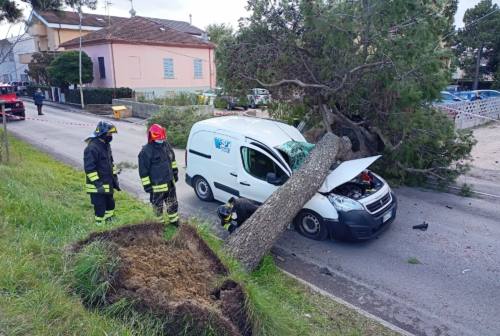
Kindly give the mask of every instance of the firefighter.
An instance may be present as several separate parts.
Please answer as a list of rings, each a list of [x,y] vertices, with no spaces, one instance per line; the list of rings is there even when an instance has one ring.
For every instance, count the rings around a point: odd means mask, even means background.
[[[113,138],[113,134],[117,133],[117,129],[112,123],[105,121],[99,121],[96,128],[90,137],[86,138],[87,146],[84,152],[84,168],[86,176],[86,191],[90,196],[91,202],[94,208],[96,226],[101,226],[106,221],[110,221],[114,219],[114,215],[115,203],[113,193],[115,189],[120,191],[117,174],[119,173],[117,168],[114,164],[110,143]]]
[[[221,225],[230,233],[234,232],[235,229],[240,226],[257,210],[258,206],[257,204],[245,198],[236,198],[232,197],[226,204],[219,206],[217,211],[219,217],[221,221]]]
[[[177,226],[179,221],[178,210],[178,204],[176,194],[175,184],[178,180],[178,169],[174,152],[167,140],[167,134],[165,128],[157,124],[152,124],[148,131],[148,143],[142,149],[138,156],[139,168],[139,173],[144,190],[150,194],[150,201],[157,216],[160,222],[164,223],[163,212],[164,205],[166,206],[166,210],[169,223]]]

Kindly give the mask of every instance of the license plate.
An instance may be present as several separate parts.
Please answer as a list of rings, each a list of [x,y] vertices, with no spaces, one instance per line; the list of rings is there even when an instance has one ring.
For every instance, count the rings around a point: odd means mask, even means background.
[[[392,210],[383,215],[383,221],[384,223],[390,219],[392,218]]]

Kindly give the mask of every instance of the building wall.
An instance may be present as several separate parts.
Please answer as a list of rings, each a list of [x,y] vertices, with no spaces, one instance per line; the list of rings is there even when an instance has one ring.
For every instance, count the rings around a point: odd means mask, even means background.
[[[22,81],[27,80],[26,76],[27,76],[25,71],[29,68],[26,63],[21,62],[21,55],[24,55],[32,53],[35,51],[35,42],[34,38],[26,34],[20,39],[14,38],[10,39],[17,42],[13,48],[15,68],[15,81]]]
[[[68,41],[78,37],[80,36],[80,34],[79,30],[59,29],[53,29],[54,33],[54,40],[57,41],[57,45],[53,45],[57,48],[60,46],[58,45]],[[87,34],[92,31],[88,31],[82,30],[82,36]],[[63,49],[65,48],[60,48]]]
[[[185,91],[206,89],[211,87],[215,87],[216,79],[216,75],[214,57],[214,50],[204,49],[158,46],[139,45],[117,44],[113,44],[113,48],[116,80],[117,87],[123,86],[132,88],[138,91],[156,91],[160,95],[166,91]],[[164,77],[164,58],[171,58],[173,62],[174,77],[170,79]],[[193,60],[202,59],[202,78],[196,79],[194,73],[194,67]]]
[[[93,65],[93,71],[94,81],[87,86],[96,87],[114,87],[113,74],[113,70],[111,52],[111,44],[101,44],[103,45],[90,46],[86,46],[82,48],[85,52],[91,58]],[[98,57],[104,57],[105,73],[105,78],[101,79],[99,69]]]

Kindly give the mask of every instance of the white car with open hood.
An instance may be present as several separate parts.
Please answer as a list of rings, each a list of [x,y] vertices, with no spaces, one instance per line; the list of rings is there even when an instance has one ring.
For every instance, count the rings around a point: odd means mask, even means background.
[[[262,203],[298,168],[313,146],[309,144],[296,128],[277,121],[248,117],[230,116],[209,119],[195,123],[190,133],[186,150],[186,182],[194,188],[196,194],[201,200],[208,201],[217,200],[225,203],[230,197],[244,197],[257,202]],[[343,162],[332,170],[316,194],[307,202],[294,221],[295,228],[303,235],[320,241],[329,237],[345,240],[365,240],[376,236],[395,219],[397,208],[397,201],[388,184],[379,176],[366,169],[381,156],[376,156]]]

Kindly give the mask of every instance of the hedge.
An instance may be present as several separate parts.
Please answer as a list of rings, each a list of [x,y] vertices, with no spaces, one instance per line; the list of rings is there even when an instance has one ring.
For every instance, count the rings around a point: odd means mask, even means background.
[[[84,94],[84,100],[85,104],[112,104],[112,99],[123,98],[132,98],[133,90],[129,88],[114,88],[86,88],[83,90]],[[65,92],[65,98],[68,103],[80,104],[80,89],[73,89]]]

